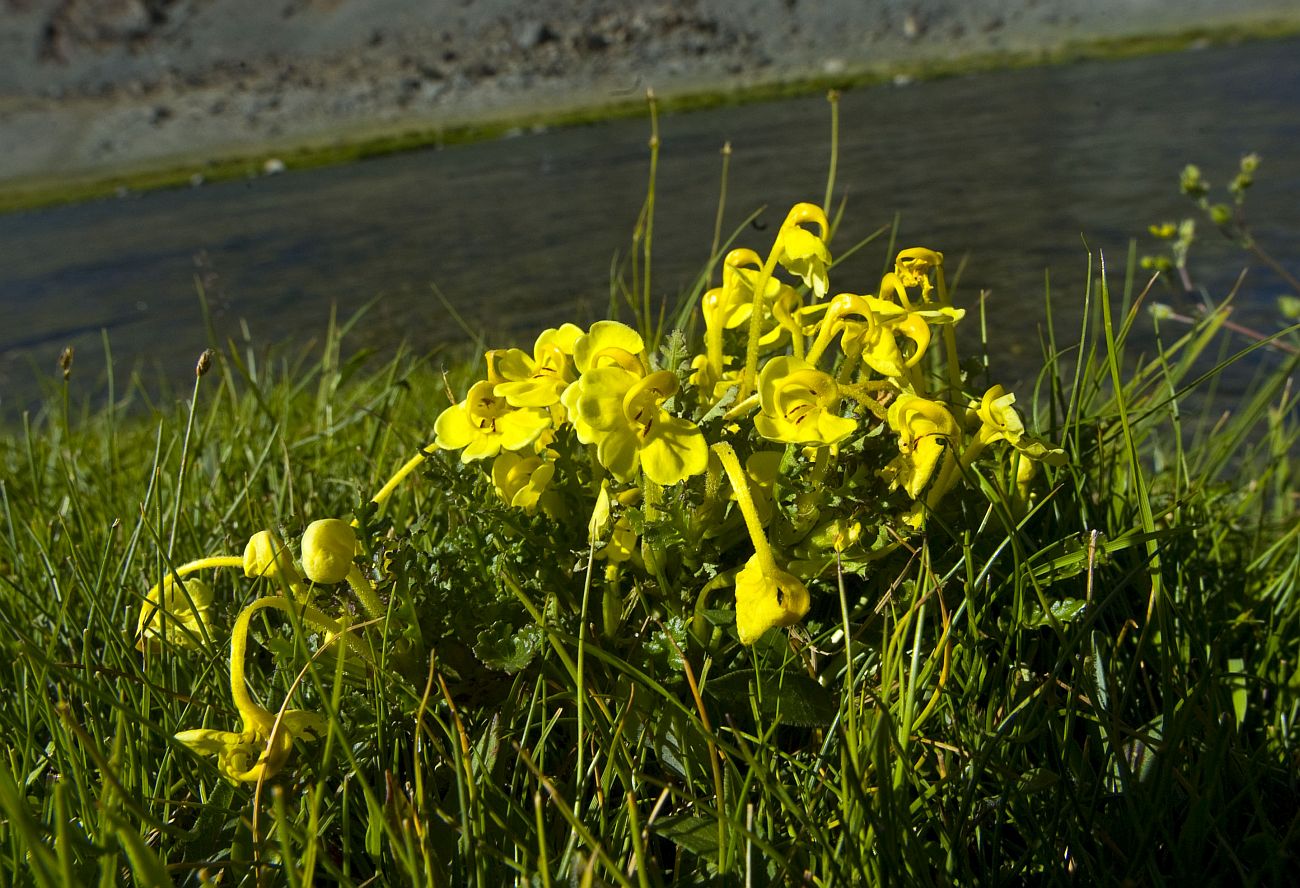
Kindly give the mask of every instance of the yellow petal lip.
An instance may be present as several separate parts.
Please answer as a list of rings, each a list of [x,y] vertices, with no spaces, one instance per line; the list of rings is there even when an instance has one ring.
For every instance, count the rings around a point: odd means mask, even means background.
[[[810,603],[808,591],[798,578],[780,569],[770,572],[763,571],[756,554],[748,560],[745,566],[736,576],[736,622],[739,638],[743,644],[751,645],[770,629],[793,625],[801,620],[807,613]]]
[[[439,448],[449,450],[462,449],[461,460],[466,463],[479,459],[495,457],[502,450],[517,450],[529,446],[552,424],[549,412],[542,407],[514,407],[495,393],[498,384],[484,379],[471,387],[464,400],[443,410],[435,424],[436,443]]]
[[[804,359],[786,356],[771,359],[759,374],[760,413],[754,417],[755,427],[763,438],[784,443],[828,445],[838,443],[853,433],[858,426],[855,419],[837,416],[840,400],[838,386],[830,375],[816,369]]]
[[[579,381],[578,395],[573,406],[573,411],[582,423],[599,432],[605,432],[626,424],[623,406],[627,393],[639,382],[640,377],[618,366],[606,366],[587,371]]]
[[[643,471],[650,480],[662,486],[670,486],[705,471],[708,463],[708,445],[701,430],[689,421],[664,414],[655,423],[641,443],[641,462]]]
[[[644,350],[644,341],[638,332],[624,324],[613,321],[597,321],[583,337],[578,338],[574,346],[574,362],[579,373],[584,374],[599,366],[617,365],[634,372],[632,365],[639,366],[644,371],[640,356]]]
[[[442,450],[457,450],[463,448],[473,440],[477,431],[467,415],[465,401],[447,408],[440,414],[435,422],[436,445]]]

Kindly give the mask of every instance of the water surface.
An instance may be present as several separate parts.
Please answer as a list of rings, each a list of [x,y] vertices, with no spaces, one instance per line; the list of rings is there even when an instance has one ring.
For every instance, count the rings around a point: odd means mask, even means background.
[[[611,258],[625,251],[645,193],[647,122],[624,120],[586,127],[526,134],[499,142],[409,153],[352,165],[0,216],[0,410],[7,419],[30,404],[39,378],[52,379],[63,346],[76,345],[78,385],[103,384],[102,328],[108,330],[118,368],[138,366],[188,389],[195,357],[208,343],[195,290],[196,256],[215,274],[209,293],[218,337],[242,336],[241,321],[260,344],[320,336],[333,304],[343,316],[375,301],[352,342],[390,346],[404,339],[419,350],[462,337],[461,329],[431,292],[431,282],[494,344],[517,344],[558,320],[599,318],[608,302]],[[965,259],[958,298],[969,306],[987,289],[991,339],[1005,378],[1032,375],[1043,316],[1044,278],[1049,272],[1063,331],[1071,328],[1081,302],[1089,248],[1120,269],[1131,237],[1144,235],[1146,224],[1188,212],[1176,182],[1183,163],[1197,162],[1216,186],[1229,180],[1241,155],[1256,150],[1265,159],[1249,204],[1258,240],[1294,267],[1300,241],[1300,41],[1280,41],[1138,59],[1012,71],[852,92],[843,96],[838,193],[848,198],[847,220],[834,246],[841,249],[900,214],[900,246],[925,245],[943,251],[953,267]],[[828,158],[829,111],[822,96],[664,117],[653,278],[655,294],[672,297],[693,279],[710,250],[724,141],[733,145],[725,228],[732,228],[761,206],[771,207],[742,242],[763,251],[790,203],[822,197]],[[1194,266],[1212,293],[1223,294],[1246,262],[1207,227]],[[1271,328],[1281,281],[1259,267],[1248,273],[1237,320]],[[883,242],[852,257],[832,279],[841,290],[873,291],[886,256]]]

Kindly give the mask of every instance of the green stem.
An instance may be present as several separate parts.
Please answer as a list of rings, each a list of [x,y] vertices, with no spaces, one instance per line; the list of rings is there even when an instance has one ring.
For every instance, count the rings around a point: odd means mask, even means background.
[[[643,260],[644,264],[643,281],[643,310],[644,314],[642,328],[650,340],[650,350],[657,348],[658,342],[657,328],[651,329],[651,266],[657,171],[660,143],[656,98],[653,90],[646,90],[651,123],[651,136],[649,141],[650,157],[649,179],[644,214]]]
[[[721,235],[727,191],[728,174],[732,148],[730,141],[726,141],[721,151],[722,159],[722,166],[719,198],[715,220],[714,235],[710,255],[710,264],[718,254],[721,241]]]
[[[825,211],[830,215],[833,190],[837,171],[839,124],[839,109],[840,91],[832,89],[827,92],[827,99],[831,106],[831,147],[829,168],[824,199],[822,205]]]
[[[373,586],[363,573],[359,565],[353,564],[346,578],[349,585],[357,596],[370,619],[381,619],[385,617],[386,611]]]
[[[178,472],[176,496],[172,523],[169,535],[166,557],[170,560],[173,554],[183,497],[183,493],[193,428],[197,405],[197,400],[202,374],[196,373],[191,401],[189,407],[187,421],[181,453],[181,460]]]

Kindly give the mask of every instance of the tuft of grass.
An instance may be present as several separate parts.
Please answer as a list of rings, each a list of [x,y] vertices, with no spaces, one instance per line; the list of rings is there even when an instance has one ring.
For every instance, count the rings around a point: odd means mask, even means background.
[[[385,361],[342,358],[343,324],[315,351],[228,349],[190,397],[132,413],[132,387],[101,408],[75,407],[75,392],[55,389],[42,411],[0,439],[0,611],[4,618],[0,711],[0,865],[15,884],[149,884],[636,884],[1104,882],[1281,882],[1296,850],[1300,529],[1296,517],[1296,361],[1226,337],[1220,313],[1156,335],[1154,354],[1132,354],[1133,332],[1146,323],[1131,267],[1120,294],[1097,256],[1083,329],[1067,343],[1048,335],[1032,416],[1071,456],[1024,519],[1009,504],[1006,478],[982,477],[923,536],[896,549],[865,581],[844,576],[816,603],[802,644],[773,633],[755,647],[706,655],[660,611],[633,603],[618,635],[569,631],[588,582],[586,550],[542,551],[519,515],[485,505],[478,482],[441,457],[380,512],[366,498],[427,436],[445,400],[441,367],[404,351]],[[268,706],[291,700],[327,714],[329,735],[266,786],[232,786],[172,738],[182,728],[232,722],[222,641],[138,652],[134,626],[143,594],[183,553],[238,553],[251,528],[273,527],[289,539],[311,518],[352,512],[384,546],[396,582],[385,593],[398,617],[377,643],[377,669],[314,643],[303,627],[260,622],[258,668]],[[1226,369],[1266,354],[1251,393],[1228,406],[1200,396]],[[216,575],[216,626],[228,626],[258,584]]]
[[[381,506],[370,496],[428,440],[434,419],[477,374],[465,361],[346,353],[352,319],[331,322],[319,347],[265,349],[231,342],[185,392],[152,397],[136,380],[119,390],[106,343],[109,402],[93,407],[76,395],[87,356],[49,389],[43,408],[0,436],[0,699],[0,869],[11,883],[47,885],[687,884],[1280,883],[1296,849],[1300,522],[1297,517],[1295,352],[1241,337],[1224,304],[1170,326],[1168,313],[1147,316],[1132,251],[1120,276],[1092,256],[1082,326],[1064,340],[1049,321],[1029,421],[1067,452],[1027,504],[1003,471],[975,467],[916,537],[878,541],[870,572],[839,570],[817,581],[806,623],[742,647],[722,631],[732,612],[723,592],[603,589],[586,533],[499,504],[481,472],[446,453],[433,455]],[[326,638],[296,618],[255,618],[246,668],[268,710],[312,709],[328,727],[271,780],[234,785],[174,737],[178,731],[232,726],[228,629],[250,599],[280,591],[276,581],[214,573],[211,633],[137,648],[137,616],[150,587],[191,557],[239,554],[251,534],[265,528],[291,541],[316,517],[354,515],[387,613],[371,621],[335,591],[321,607],[356,617],[347,630]],[[653,206],[649,201],[610,298],[657,331],[689,328],[717,255],[675,311],[654,305],[649,279]],[[1230,405],[1214,398],[1219,378],[1252,367],[1256,381]]]

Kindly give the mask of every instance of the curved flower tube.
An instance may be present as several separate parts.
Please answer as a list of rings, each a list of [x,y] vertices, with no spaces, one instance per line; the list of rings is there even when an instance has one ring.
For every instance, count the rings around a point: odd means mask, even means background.
[[[841,399],[836,382],[830,375],[816,369],[806,361],[787,356],[771,359],[764,367],[759,378],[760,413],[754,417],[755,427],[764,438],[782,443],[826,445],[840,443],[857,429],[857,420],[837,415]]]
[[[465,463],[480,459],[493,457],[503,450],[514,451],[531,445],[551,423],[550,412],[539,407],[512,407],[505,398],[495,395],[495,384],[485,380],[474,384],[463,401],[449,407],[440,414],[435,424],[437,447],[447,450],[462,450],[461,461]]]
[[[807,355],[809,362],[817,363],[836,335],[841,335],[841,350],[847,355],[858,355],[868,367],[885,377],[900,378],[921,361],[931,339],[928,316],[934,312],[915,312],[884,299],[847,293],[842,293],[831,300],[819,326],[817,336]],[[911,354],[905,357],[897,342],[897,334],[913,342]]]
[[[319,628],[335,633],[343,631],[341,625],[310,605],[300,606],[284,596],[256,600],[241,612],[232,630],[230,670],[232,699],[242,719],[243,730],[237,732],[208,729],[195,729],[176,733],[176,739],[198,753],[217,756],[219,769],[231,782],[254,782],[271,776],[283,767],[297,739],[309,740],[321,736],[327,728],[327,721],[317,713],[305,710],[290,710],[275,714],[256,702],[249,693],[245,680],[245,657],[250,619],[257,611],[271,607],[290,612],[296,612],[306,621]]]
[[[943,254],[923,247],[915,247],[902,250],[897,254],[894,273],[903,286],[910,288],[920,287],[923,302],[932,302],[934,287],[929,278],[930,272],[935,270],[937,277],[942,277]]]
[[[762,263],[760,257],[750,249],[734,249],[724,258],[722,272],[722,286],[708,290],[701,299],[701,312],[705,325],[705,355],[696,365],[698,379],[693,382],[703,390],[712,393],[723,377],[725,361],[723,338],[725,330],[740,326],[748,319],[753,309],[753,289],[754,277]],[[771,280],[767,289],[774,292],[780,286],[778,281]]]
[[[799,277],[814,293],[817,299],[825,297],[829,284],[827,269],[831,261],[830,254],[825,242],[829,232],[829,224],[822,209],[810,203],[798,203],[790,211],[778,237],[777,261],[791,273]],[[815,225],[818,229],[816,235],[803,226],[808,224]]]
[[[747,645],[752,644],[771,628],[789,626],[799,622],[808,611],[810,603],[807,589],[798,578],[778,567],[763,531],[761,520],[750,493],[748,482],[733,448],[724,441],[712,446],[729,479],[756,552],[736,576],[736,625],[740,641]]]
[[[760,300],[765,293],[775,267],[779,263],[798,276],[811,288],[819,299],[824,296],[829,286],[826,270],[830,262],[830,256],[825,244],[830,228],[823,209],[809,203],[799,203],[792,208],[778,233],[767,259],[760,269],[754,283],[754,295],[747,340],[745,365],[740,379],[737,401],[744,402],[752,393],[757,382],[762,313]],[[816,235],[801,226],[813,224],[819,229]]]

